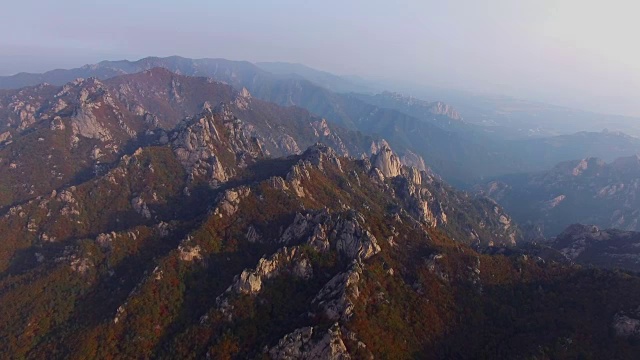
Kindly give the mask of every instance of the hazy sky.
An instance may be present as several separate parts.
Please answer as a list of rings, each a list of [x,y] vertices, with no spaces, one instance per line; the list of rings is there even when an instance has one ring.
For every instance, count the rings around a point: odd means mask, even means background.
[[[640,116],[640,23],[637,19],[640,8],[633,0],[491,0],[447,1],[413,0],[409,1],[343,0],[303,1],[237,0],[233,1],[159,0],[60,1],[6,0],[0,12],[0,74],[7,75],[22,71],[40,72],[57,67],[74,67],[107,59],[136,59],[147,56],[221,57],[238,60],[298,62],[335,73],[394,78],[443,87],[502,94],[587,109]]]

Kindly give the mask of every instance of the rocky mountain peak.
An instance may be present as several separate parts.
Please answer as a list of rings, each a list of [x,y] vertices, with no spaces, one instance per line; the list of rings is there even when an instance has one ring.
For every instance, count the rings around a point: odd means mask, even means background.
[[[247,90],[244,86],[238,95],[235,100],[235,104],[239,109],[244,110],[248,109],[251,101],[252,97],[248,90]]]
[[[603,160],[592,157],[591,157],[580,160],[578,163],[572,170],[572,176],[579,176],[588,171],[595,171],[606,164]]]
[[[308,148],[302,155],[302,160],[308,160],[312,164],[322,170],[324,161],[328,161],[335,165],[341,170],[341,165],[339,157],[335,150],[322,143],[316,143]]]
[[[437,100],[436,102],[430,104],[429,109],[431,113],[438,115],[443,115],[453,120],[463,120],[462,116],[457,112],[457,110],[450,105]]]
[[[402,166],[401,162],[397,155],[396,156],[388,145],[384,144],[379,150],[378,152],[372,155],[371,162],[372,166],[380,171],[384,177],[388,178],[392,178],[397,176],[401,174]]]
[[[245,88],[244,86],[240,92],[240,96],[244,98],[249,99],[251,98],[251,95],[249,91],[246,87]]]

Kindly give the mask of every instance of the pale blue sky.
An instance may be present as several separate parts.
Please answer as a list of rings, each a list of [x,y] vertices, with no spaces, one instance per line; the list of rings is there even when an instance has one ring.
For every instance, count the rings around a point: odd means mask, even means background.
[[[501,94],[606,112],[640,115],[640,48],[636,38],[640,31],[640,23],[636,19],[640,7],[630,0],[595,1],[591,0],[490,0],[445,1],[415,0],[410,1],[342,0],[307,1],[301,0],[263,1],[130,0],[90,1],[62,0],[58,1],[6,0],[0,12],[0,74],[10,74],[22,71],[38,72],[57,67],[73,67],[106,59],[136,59],[147,56],[221,57],[238,60],[298,62],[335,73],[394,78],[443,87]]]

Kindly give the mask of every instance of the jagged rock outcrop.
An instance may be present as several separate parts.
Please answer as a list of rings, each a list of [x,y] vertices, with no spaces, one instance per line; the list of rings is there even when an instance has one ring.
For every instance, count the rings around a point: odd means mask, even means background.
[[[316,250],[322,253],[327,252],[330,248],[329,236],[327,232],[330,216],[326,210],[322,210],[314,213],[308,213],[304,215],[297,213],[292,224],[287,227],[278,241],[279,243],[290,244],[302,242],[306,243]]]
[[[238,206],[241,200],[250,194],[251,190],[247,187],[239,187],[233,189],[227,190],[222,194],[219,197],[217,201],[218,205],[214,212],[214,215],[223,216],[221,215],[232,216],[238,210]]]
[[[176,155],[192,178],[204,177],[215,182],[225,182],[229,177],[219,158],[215,144],[221,140],[217,130],[213,115],[210,113],[196,120],[189,125],[185,122],[183,126],[178,128],[171,138],[172,147]]]
[[[308,161],[314,166],[323,171],[323,164],[327,161],[336,166],[341,172],[342,170],[340,160],[337,153],[331,148],[321,143],[317,143],[310,147],[303,153],[302,158],[303,160]]]
[[[462,116],[458,113],[456,109],[451,106],[440,101],[435,102],[430,104],[429,110],[432,114],[439,115],[443,115],[453,120],[462,120]]]
[[[331,234],[336,240],[335,247],[339,253],[350,259],[366,259],[376,254],[380,251],[380,247],[377,242],[376,238],[367,230],[362,227],[365,221],[362,215],[352,211],[347,219],[340,219]]]
[[[313,271],[305,254],[297,247],[288,248],[284,247],[275,254],[267,258],[261,258],[255,269],[245,270],[238,276],[234,279],[234,283],[227,289],[226,293],[231,293],[256,294],[261,290],[263,281],[278,275],[281,271],[289,271],[290,273],[303,279],[308,279],[313,276]]]
[[[307,327],[298,329],[282,338],[277,344],[267,352],[272,359],[285,360],[302,359],[300,360],[324,359],[347,360],[351,358],[343,341],[340,326],[337,324],[327,330],[322,337],[318,336],[319,329],[315,327]]]
[[[244,87],[243,87],[238,95],[235,100],[235,104],[238,108],[242,110],[246,110],[249,108],[252,97],[249,91]]]
[[[146,202],[139,195],[131,200],[131,204],[134,210],[145,218],[150,219],[152,215]]]
[[[640,338],[640,306],[636,310],[629,313],[623,312],[616,313],[612,322],[612,326],[617,336],[621,337],[632,338]]]
[[[373,155],[371,159],[371,164],[382,173],[383,177],[390,178],[397,176],[401,174],[402,165],[399,159],[393,152],[389,146],[383,145],[378,152]]]
[[[466,239],[469,243],[493,245],[515,245],[522,236],[519,227],[515,225],[510,216],[494,201],[485,197],[472,197],[465,193],[457,192],[451,188],[447,188],[443,181],[433,174],[413,168],[404,167],[399,175],[392,180],[394,194],[405,202],[407,211],[418,221],[430,227],[439,227],[448,231],[453,237]],[[450,219],[464,219],[470,212],[477,213],[483,220],[476,222],[471,220],[450,222]]]
[[[350,269],[333,277],[320,291],[311,302],[317,305],[328,319],[335,320],[348,320],[353,313],[354,304],[361,292],[358,287],[362,274],[362,265],[356,261],[352,265]]]

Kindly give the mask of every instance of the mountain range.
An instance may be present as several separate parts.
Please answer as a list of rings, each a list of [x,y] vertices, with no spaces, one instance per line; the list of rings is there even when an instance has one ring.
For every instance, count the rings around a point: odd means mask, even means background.
[[[530,237],[553,237],[569,225],[575,223],[592,224],[602,228],[616,228],[624,230],[640,231],[640,203],[638,197],[638,190],[640,178],[640,161],[637,155],[629,157],[619,158],[609,163],[597,158],[590,158],[560,163],[551,170],[541,173],[525,174],[502,177],[481,187],[480,192],[501,203],[516,220],[531,232]]]
[[[562,156],[572,156],[587,150],[587,143],[611,154],[634,148],[634,138],[618,134],[581,134],[545,139],[508,140],[485,134],[444,103],[414,100],[388,92],[366,102],[363,94],[334,92],[301,77],[270,73],[247,62],[175,58],[100,63],[79,69],[0,79],[0,83],[25,88],[0,90],[0,319],[0,353],[10,358],[114,358],[309,359],[512,358],[636,358],[640,350],[640,281],[632,262],[620,262],[605,269],[588,267],[596,260],[572,255],[593,254],[592,250],[566,250],[593,244],[579,227],[548,244],[526,244],[520,227],[495,199],[461,191],[448,184],[446,178],[487,175],[540,167]],[[518,164],[529,150],[547,157],[531,166]],[[513,142],[524,146],[512,156],[505,144]],[[76,79],[80,73],[97,77]]]
[[[451,117],[420,111],[422,103],[417,102],[407,105],[397,101],[380,101],[380,97],[337,93],[307,80],[304,75],[316,80],[323,75],[309,71],[298,73],[296,68],[274,74],[248,62],[232,61],[221,59],[190,59],[178,57],[160,58],[150,57],[133,62],[127,61],[107,61],[70,70],[56,70],[42,74],[19,74],[9,77],[0,77],[0,88],[16,87],[46,82],[56,85],[62,85],[79,77],[93,76],[99,79],[161,67],[182,75],[195,76],[206,76],[233,86],[237,90],[248,89],[253,97],[285,106],[298,106],[348,129],[384,137],[401,156],[414,159],[413,164],[418,165],[415,155],[422,157],[431,168],[449,182],[460,187],[470,187],[483,179],[508,174],[547,170],[559,162],[592,156],[602,158],[608,161],[640,152],[640,140],[616,132],[580,133],[547,138],[515,139],[509,137],[509,131],[456,122],[454,128],[449,124]],[[457,112],[446,104],[430,102],[448,109],[449,113],[464,117],[464,112]]]

